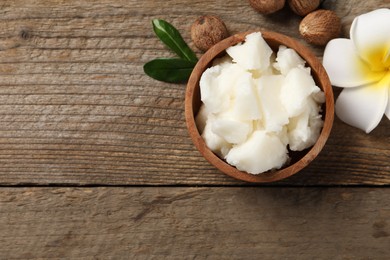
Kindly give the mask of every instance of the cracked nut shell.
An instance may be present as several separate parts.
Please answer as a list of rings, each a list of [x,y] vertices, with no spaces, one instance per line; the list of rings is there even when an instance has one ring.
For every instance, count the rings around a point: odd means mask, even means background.
[[[192,25],[191,28],[191,38],[194,43],[196,47],[202,51],[207,51],[211,47],[220,41],[228,37],[229,34],[225,25],[223,21],[219,17],[211,15],[200,16]]]
[[[310,43],[316,45],[322,46],[327,44],[330,40],[338,37],[341,31],[341,23],[340,19],[335,12],[328,10],[317,10],[310,13],[305,17],[302,20],[299,26],[300,33],[305,40]]]

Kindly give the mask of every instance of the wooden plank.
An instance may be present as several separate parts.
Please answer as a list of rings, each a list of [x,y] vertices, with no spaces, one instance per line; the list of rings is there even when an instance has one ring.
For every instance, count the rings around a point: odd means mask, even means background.
[[[39,259],[43,258],[90,259],[258,259],[341,259],[388,259],[390,252],[390,229],[389,225],[390,213],[390,189],[354,188],[166,188],[0,188],[0,259]]]
[[[0,184],[7,185],[38,184],[64,184],[87,185],[91,184],[168,185],[180,184],[191,185],[235,185],[241,183],[225,176],[208,164],[195,149],[188,136],[184,120],[184,102],[185,84],[168,84],[155,81],[144,75],[142,65],[153,58],[173,56],[152,33],[151,18],[161,18],[167,20],[175,25],[194,49],[189,37],[189,26],[198,16],[208,13],[219,15],[226,23],[231,33],[261,28],[277,31],[298,38],[299,17],[291,14],[288,8],[268,17],[256,13],[246,1],[184,1],[170,0],[158,1],[98,0],[92,4],[88,1],[50,1],[2,0],[0,6]],[[388,160],[390,156],[390,123],[385,119],[372,134],[367,135],[336,120],[330,140],[318,159],[306,171],[280,184],[305,185],[361,184],[382,185],[390,183],[390,166]],[[343,31],[346,36],[353,17],[361,13],[389,5],[388,0],[371,1],[324,1],[325,6],[336,11],[342,19]],[[320,58],[323,49],[310,46]]]

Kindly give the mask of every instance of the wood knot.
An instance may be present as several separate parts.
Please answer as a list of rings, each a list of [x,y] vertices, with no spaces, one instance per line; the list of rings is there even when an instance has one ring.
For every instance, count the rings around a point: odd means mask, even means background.
[[[24,29],[21,30],[19,34],[20,38],[24,40],[27,40],[31,38],[31,33],[29,29],[24,28]]]

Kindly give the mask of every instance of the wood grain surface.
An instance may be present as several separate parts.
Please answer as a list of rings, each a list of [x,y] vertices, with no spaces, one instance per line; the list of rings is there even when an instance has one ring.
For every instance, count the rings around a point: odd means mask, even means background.
[[[354,188],[237,188],[179,188],[160,187],[156,188],[8,188],[0,189],[0,259],[189,259],[365,259],[386,260],[390,253],[390,210],[390,189]]]
[[[298,27],[301,18],[292,14],[288,8],[267,17],[256,13],[246,1],[110,0],[1,0],[0,6],[0,259],[376,259],[389,259],[390,189],[384,188],[390,185],[390,122],[386,119],[369,135],[344,124],[336,118],[330,138],[317,159],[307,168],[295,176],[273,184],[281,187],[237,187],[245,184],[224,175],[213,167],[197,152],[188,135],[185,124],[184,107],[185,84],[167,84],[150,79],[143,72],[142,65],[153,58],[174,56],[154,35],[151,24],[153,18],[165,19],[177,27],[193,50],[189,30],[192,22],[200,15],[216,14],[224,20],[231,34],[259,28],[279,32],[295,38],[310,48],[321,59],[323,49],[308,45],[299,38]],[[347,37],[352,20],[357,15],[381,7],[390,7],[390,0],[342,1],[324,0],[322,6],[334,10],[342,18],[343,36]],[[326,187],[339,185],[355,186],[346,188]],[[334,89],[336,96],[340,90]]]
[[[267,17],[256,13],[246,1],[194,1],[162,0],[158,1],[100,0],[96,1],[64,0],[1,0],[0,8],[0,185],[48,185],[53,184],[68,185],[241,185],[242,183],[222,174],[203,159],[190,141],[185,125],[184,112],[184,102],[185,84],[169,84],[158,82],[144,75],[142,67],[145,62],[158,57],[169,57],[173,56],[154,35],[151,25],[152,18],[164,19],[176,26],[193,49],[189,34],[190,25],[198,16],[209,13],[217,14],[224,20],[231,34],[258,28],[273,30],[299,39],[298,26],[301,18],[292,14],[288,8]],[[346,125],[336,119],[330,139],[318,158],[307,168],[297,175],[274,185],[388,185],[390,181],[390,121],[385,120],[369,135]],[[351,1],[323,1],[323,7],[335,10],[342,20],[344,36],[348,36],[348,31],[354,16],[381,7],[390,7],[390,0]],[[305,44],[311,48],[320,59],[323,49]]]

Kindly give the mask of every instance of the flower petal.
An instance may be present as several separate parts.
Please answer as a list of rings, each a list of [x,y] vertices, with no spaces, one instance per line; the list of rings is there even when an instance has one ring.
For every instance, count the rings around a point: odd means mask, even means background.
[[[388,92],[388,94],[389,98],[386,109],[385,114],[390,121],[390,84],[389,82],[388,89],[389,94]]]
[[[335,109],[337,116],[346,123],[363,130],[367,133],[371,132],[379,123],[385,111],[388,101],[388,96],[389,94],[388,87],[384,79],[375,84],[354,88],[345,88],[340,94],[336,102]]]
[[[389,54],[390,46],[390,9],[386,8],[382,8],[359,16],[354,19],[350,31],[350,37],[355,45],[361,58],[370,64],[371,69],[376,70],[383,70],[385,66],[389,66],[390,64]]]
[[[382,78],[385,72],[372,72],[365,62],[361,60],[355,51],[354,43],[348,39],[334,39],[328,43],[324,51],[323,64],[330,78],[332,85],[340,87],[355,87],[375,82]]]

